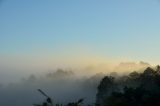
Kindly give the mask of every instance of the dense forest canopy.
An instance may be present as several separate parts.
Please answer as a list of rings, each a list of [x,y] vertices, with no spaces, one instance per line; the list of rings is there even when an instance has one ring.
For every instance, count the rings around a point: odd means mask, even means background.
[[[116,77],[116,78],[112,76],[107,76],[103,78],[98,87],[98,91],[97,96],[96,103],[102,106],[160,106],[160,100],[159,102],[160,94],[160,66],[157,66],[156,69],[153,69],[149,67],[146,69],[141,73],[139,73],[135,71],[131,73],[127,76]]]

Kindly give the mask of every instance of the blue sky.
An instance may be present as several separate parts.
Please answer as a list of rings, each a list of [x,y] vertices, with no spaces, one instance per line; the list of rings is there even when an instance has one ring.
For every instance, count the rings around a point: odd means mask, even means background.
[[[160,2],[157,0],[100,0],[102,1],[94,0],[2,0],[0,3],[0,57],[13,57],[20,56],[25,58],[30,57],[34,60],[34,56],[53,59],[51,58],[55,57],[61,60],[67,58],[71,58],[73,59],[77,57],[81,58],[90,56],[91,58],[98,57],[106,59],[107,58],[123,61],[127,60],[134,61],[144,61],[148,62],[152,64],[156,64],[160,62],[160,34],[159,30],[160,26]]]

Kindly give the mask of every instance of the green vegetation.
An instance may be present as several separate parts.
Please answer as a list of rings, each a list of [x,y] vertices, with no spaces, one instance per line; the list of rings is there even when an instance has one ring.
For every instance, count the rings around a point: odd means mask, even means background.
[[[46,97],[46,100],[41,104],[34,104],[34,106],[53,106],[53,103],[51,98],[40,89],[37,90],[42,94],[42,95]],[[84,99],[80,99],[76,102],[71,102],[64,106],[81,106],[82,102],[83,104]],[[62,104],[55,104],[55,106],[62,106]]]
[[[103,79],[98,87],[97,100],[96,102],[102,106],[160,106],[160,100],[159,102],[160,94],[160,66],[157,66],[157,68],[155,70],[149,67],[142,73],[134,72],[130,73],[128,76],[124,76],[116,78],[111,77],[107,76],[104,78]]]
[[[99,85],[97,90],[96,101],[95,106],[160,106],[160,99],[159,101],[160,95],[160,66],[157,66],[156,69],[153,69],[149,67],[141,73],[136,72],[136,71],[129,74],[130,75],[122,76],[105,76],[101,81]],[[38,91],[47,98],[46,99],[42,104],[38,105],[37,104],[33,106],[63,106],[62,104],[53,104],[53,103],[50,97],[46,95],[43,91],[39,89]],[[64,106],[80,106],[85,105],[83,103],[84,99],[81,99],[76,102],[71,102]],[[92,105],[87,105],[90,106]]]

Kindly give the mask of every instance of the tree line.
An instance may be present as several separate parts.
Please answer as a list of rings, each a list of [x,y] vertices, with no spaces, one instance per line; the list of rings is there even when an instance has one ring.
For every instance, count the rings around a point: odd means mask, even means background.
[[[88,106],[92,106],[94,103],[94,106],[160,106],[160,67],[159,65],[155,68],[149,68],[151,67],[146,68],[143,72],[136,72],[136,71],[129,73],[131,74],[121,76],[117,76],[115,72],[113,75],[105,76],[101,81],[97,88],[97,90],[96,101],[92,104],[86,105]],[[34,106],[84,106],[83,101],[84,103],[84,99],[83,98],[78,100],[75,102],[71,102],[65,105],[53,103],[51,98],[45,94],[42,90],[40,90],[38,91],[46,97],[46,99],[43,103],[39,104],[34,104]]]

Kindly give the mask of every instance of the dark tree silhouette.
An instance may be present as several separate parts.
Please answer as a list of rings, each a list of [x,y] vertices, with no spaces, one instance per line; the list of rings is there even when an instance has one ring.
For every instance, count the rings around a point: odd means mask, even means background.
[[[118,78],[120,79],[118,80],[112,80],[108,77],[106,77],[103,79],[98,87],[97,99],[97,103],[101,105],[102,106],[160,106],[160,100],[159,102],[160,94],[160,76],[159,72],[160,70],[160,66],[157,66],[157,67],[155,70],[149,67],[142,73],[133,72],[128,75],[130,76]],[[113,77],[112,79],[114,79]],[[110,88],[112,89],[109,89]]]
[[[37,90],[42,94],[42,95],[46,97],[46,100],[41,104],[34,104],[34,106],[53,106],[53,103],[51,98],[45,93],[40,89]]]
[[[53,106],[53,103],[51,98],[45,93],[40,89],[38,89],[38,90],[42,95],[46,97],[45,101],[41,104],[32,104],[35,106]],[[76,102],[71,102],[64,106],[81,106],[82,102],[83,104],[84,99],[82,99],[84,98],[80,99]],[[57,104],[54,106],[62,106],[62,104]]]
[[[114,74],[111,76],[105,76],[101,81],[97,89],[96,102],[94,106],[156,106],[160,106],[160,66],[158,66],[154,69],[153,69],[149,67],[144,70],[145,71],[141,73],[135,72],[137,71],[132,72],[128,75],[124,76],[119,76],[116,78],[112,77],[114,76]],[[53,103],[51,98],[45,93],[42,90],[38,89],[38,90],[42,95],[46,97],[45,101],[43,103],[39,104],[35,104],[34,106],[53,106]],[[70,102],[66,105],[63,105],[66,106],[82,106],[84,99],[79,99],[78,101],[74,102]],[[62,104],[55,104],[55,106],[63,106]],[[94,105],[87,105],[89,106],[93,106]]]

